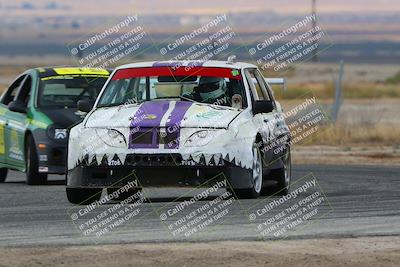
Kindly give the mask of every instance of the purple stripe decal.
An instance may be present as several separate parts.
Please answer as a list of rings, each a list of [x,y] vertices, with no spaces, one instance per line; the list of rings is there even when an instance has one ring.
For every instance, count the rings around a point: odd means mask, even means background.
[[[166,149],[174,149],[179,147],[179,141],[181,124],[187,111],[191,106],[192,104],[191,102],[183,101],[177,101],[174,110],[171,112],[170,117],[167,121],[166,125],[166,129],[167,135],[171,135],[173,138],[173,142],[168,142],[165,146]]]
[[[162,119],[169,108],[170,101],[150,101],[142,104],[136,112],[130,126],[130,131],[128,148],[158,148],[160,143],[156,140],[160,139],[158,130]],[[188,109],[189,109],[193,103],[185,101],[177,101],[174,108],[166,121],[166,130],[168,142],[164,146],[165,149],[175,149],[179,147],[180,130],[181,124]],[[144,143],[132,142],[135,140],[143,140]],[[148,142],[150,138],[152,142]]]
[[[130,126],[130,131],[128,148],[158,148],[157,137],[157,129],[160,125],[161,119],[165,114],[169,107],[169,101],[149,101],[142,104],[136,112]],[[134,135],[136,136],[147,133],[150,131],[152,132],[152,140],[151,144],[134,144],[133,141]]]

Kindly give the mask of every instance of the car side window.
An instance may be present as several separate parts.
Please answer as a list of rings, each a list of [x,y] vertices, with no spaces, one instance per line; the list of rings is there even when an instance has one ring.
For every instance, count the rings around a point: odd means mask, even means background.
[[[23,75],[18,78],[10,85],[8,89],[3,96],[1,101],[4,105],[8,105],[11,101],[13,101],[15,97],[17,94],[19,87],[20,89],[21,84],[25,78],[26,76],[27,75]]]
[[[255,100],[271,100],[266,88],[265,85],[262,75],[259,74],[256,69],[249,69],[247,72],[246,76],[249,83],[253,90],[254,94]]]
[[[269,96],[266,92],[267,92],[262,76],[258,73],[256,69],[248,70],[250,82],[254,85],[255,90],[256,94],[256,100],[271,100]]]
[[[256,69],[255,74],[258,78],[261,84],[262,84],[262,89],[263,87],[264,91],[268,97],[268,100],[274,100],[273,94],[271,90],[267,84],[263,76],[258,69],[257,71]]]
[[[22,101],[27,107],[31,93],[32,83],[32,77],[29,75],[27,75],[19,89],[17,93],[16,99]]]

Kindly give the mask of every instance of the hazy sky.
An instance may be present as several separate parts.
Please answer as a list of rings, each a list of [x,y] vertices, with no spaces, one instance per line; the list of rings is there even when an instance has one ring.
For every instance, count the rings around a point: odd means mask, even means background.
[[[1,11],[8,15],[56,15],[75,14],[79,15],[86,14],[88,15],[137,13],[141,14],[158,13],[179,13],[196,14],[230,12],[257,11],[270,10],[281,13],[305,13],[310,11],[311,0],[249,0],[245,1],[241,0],[204,0],[198,1],[176,0],[164,1],[166,0],[63,0],[0,0]],[[400,0],[317,0],[318,8],[320,12],[394,12],[400,12]],[[54,2],[59,7],[64,6],[69,9],[46,9],[45,7]],[[28,10],[20,10],[15,8],[23,5],[23,3],[30,3],[33,8]]]

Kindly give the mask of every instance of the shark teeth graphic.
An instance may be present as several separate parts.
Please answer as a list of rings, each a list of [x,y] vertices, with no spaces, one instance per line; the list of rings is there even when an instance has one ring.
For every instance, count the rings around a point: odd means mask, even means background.
[[[224,158],[224,159],[226,162],[230,162],[229,157],[229,153],[227,153]]]
[[[103,154],[103,157],[101,159],[101,164],[104,165],[108,165],[108,158],[106,154]]]
[[[223,163],[223,159],[222,154],[218,154],[217,158],[218,156],[218,160],[215,161],[218,162],[218,165],[222,165]]]
[[[189,161],[189,159],[192,159],[190,154],[184,154],[183,156],[182,154],[182,159],[185,161]]]
[[[210,159],[208,164],[214,166],[215,164],[215,160],[213,155],[211,158],[212,159]]]
[[[192,153],[193,162],[194,161],[197,163],[201,162],[200,161],[201,155],[203,154],[197,154],[193,155]]]
[[[102,163],[103,157],[106,155],[104,154],[97,154],[96,157],[96,161],[97,165],[101,165]]]
[[[213,155],[211,154],[207,154],[202,156],[206,157],[205,158],[205,163],[206,165],[210,165],[211,163],[211,159],[213,159]],[[214,160],[213,161],[214,163]]]
[[[121,153],[117,154],[117,155],[119,159],[122,164],[125,164],[126,159],[126,155],[128,155],[124,153]]]
[[[204,154],[201,154],[200,159],[198,163],[202,165],[206,165],[206,160]]]

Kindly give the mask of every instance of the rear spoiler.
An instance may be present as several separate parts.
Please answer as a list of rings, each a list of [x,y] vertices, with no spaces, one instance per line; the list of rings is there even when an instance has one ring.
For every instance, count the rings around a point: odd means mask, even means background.
[[[270,85],[281,85],[283,86],[283,90],[286,91],[287,91],[286,83],[286,79],[284,78],[265,78],[265,81]]]

